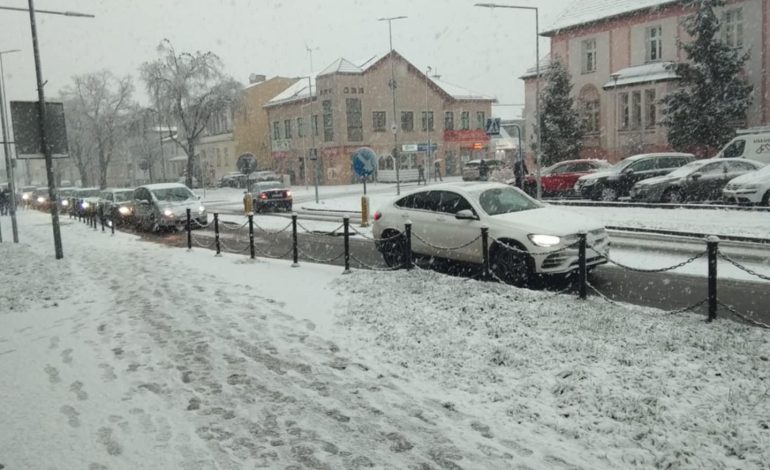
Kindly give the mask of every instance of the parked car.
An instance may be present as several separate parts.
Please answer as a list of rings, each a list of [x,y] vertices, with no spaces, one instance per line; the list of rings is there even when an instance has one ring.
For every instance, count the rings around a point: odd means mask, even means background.
[[[660,153],[642,154],[629,157],[619,162],[606,170],[580,177],[575,185],[575,190],[578,195],[586,199],[613,201],[629,195],[630,189],[638,182],[650,178],[665,175],[695,160],[693,154],[670,152],[672,153]]]
[[[159,231],[163,229],[183,229],[186,225],[186,210],[190,208],[192,220],[199,225],[206,225],[208,221],[206,209],[200,202],[200,197],[194,194],[191,189],[180,183],[165,183],[163,184],[151,184],[138,187],[134,190],[132,198],[132,219],[136,227],[149,231]]]
[[[255,181],[278,181],[282,179],[278,174],[273,171],[269,170],[265,170],[263,171],[257,171],[252,173],[248,175],[248,181],[254,182]]]
[[[480,169],[482,160],[470,160],[463,165],[462,176],[463,181],[478,181],[481,179],[480,174]],[[502,160],[486,159],[484,161],[487,168],[487,177],[494,171],[506,165]]]
[[[588,174],[607,169],[611,166],[607,161],[595,159],[580,159],[560,162],[541,170],[541,176],[542,194],[551,196],[558,195],[569,195],[573,194],[575,184],[580,177]],[[524,183],[524,191],[531,195],[536,194],[536,176],[532,174],[526,176]]]
[[[35,186],[22,186],[18,191],[18,197],[19,203],[25,206],[31,206],[33,199],[33,195],[37,189]]]
[[[770,127],[761,127],[741,130],[737,131],[737,136],[725,145],[714,158],[745,158],[761,162],[765,164],[770,164]]]
[[[522,284],[535,274],[565,274],[576,270],[578,265],[577,234],[581,231],[588,233],[588,243],[606,256],[609,249],[609,240],[603,225],[588,218],[563,209],[551,207],[533,199],[518,189],[504,183],[449,183],[411,192],[381,207],[374,213],[373,234],[377,241],[376,245],[389,266],[399,266],[404,260],[404,239],[398,235],[404,233],[406,220],[412,221],[412,250],[415,254],[481,264],[483,259],[481,241],[466,244],[479,236],[481,227],[487,226],[489,230],[491,268],[494,274],[507,282]],[[605,257],[590,249],[587,262],[590,268],[606,262]],[[441,248],[462,247],[455,249]]]
[[[225,175],[221,178],[219,183],[219,187],[244,188],[247,186],[247,175],[240,173],[231,173]]]
[[[640,201],[677,203],[695,201],[710,201],[722,199],[722,190],[729,181],[736,177],[756,170],[763,167],[762,163],[740,158],[732,159],[718,158],[694,161],[664,176],[647,179],[636,184],[630,191],[631,199]]]
[[[253,184],[252,190],[254,209],[255,213],[270,209],[283,209],[288,212],[292,211],[293,197],[292,192],[282,183],[278,181],[266,181]]]
[[[62,213],[69,213],[71,209],[71,197],[74,192],[77,188],[71,187],[60,188],[57,192],[57,199],[59,207],[59,211]]]
[[[98,211],[103,222],[107,224],[114,223],[117,225],[121,225],[131,220],[132,209],[133,189],[129,188],[108,188],[100,193],[98,205]]]
[[[770,206],[770,164],[757,171],[748,173],[730,180],[723,190],[722,194],[726,201],[742,204],[759,204],[766,207]]]
[[[36,187],[32,193],[31,202],[32,207],[36,209],[45,211],[50,209],[49,192],[49,187]]]

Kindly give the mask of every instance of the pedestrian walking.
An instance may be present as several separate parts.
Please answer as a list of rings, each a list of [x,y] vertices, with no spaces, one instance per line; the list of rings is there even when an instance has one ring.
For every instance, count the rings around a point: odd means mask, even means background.
[[[427,181],[426,181],[424,168],[422,164],[418,164],[418,178],[417,183],[419,186],[421,182],[426,185],[427,185]]]
[[[481,160],[481,161],[479,165],[479,179],[482,181],[487,181],[488,179],[488,171],[489,169],[487,164],[485,160]]]
[[[434,164],[434,180],[444,181],[442,180],[441,174],[440,161],[435,159]]]
[[[8,189],[2,188],[0,190],[0,215],[7,215],[9,211],[10,193]]]

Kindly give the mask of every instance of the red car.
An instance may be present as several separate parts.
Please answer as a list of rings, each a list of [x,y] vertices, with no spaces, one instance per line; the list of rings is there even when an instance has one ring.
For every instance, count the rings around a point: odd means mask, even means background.
[[[577,181],[581,176],[607,168],[611,166],[606,160],[587,159],[562,161],[541,170],[542,194],[552,196],[556,195],[563,196],[572,194],[574,186]],[[536,178],[534,174],[528,174],[524,184],[524,189],[528,194],[532,195],[536,194]]]

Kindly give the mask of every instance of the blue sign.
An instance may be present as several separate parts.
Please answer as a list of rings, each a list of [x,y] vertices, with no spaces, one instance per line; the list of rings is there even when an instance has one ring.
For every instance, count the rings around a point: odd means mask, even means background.
[[[360,148],[352,155],[353,167],[356,174],[361,177],[365,177],[369,176],[375,172],[377,163],[377,155],[372,149],[365,147]]]
[[[428,150],[428,144],[426,143],[419,143],[417,146],[417,151],[420,152],[427,152]],[[430,152],[432,153],[436,151],[437,149],[437,143],[431,143],[430,146]]]

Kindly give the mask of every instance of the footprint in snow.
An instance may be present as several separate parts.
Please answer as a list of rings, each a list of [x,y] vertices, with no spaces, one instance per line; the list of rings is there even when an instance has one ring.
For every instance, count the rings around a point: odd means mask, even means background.
[[[79,412],[73,407],[69,405],[64,405],[60,408],[60,412],[65,415],[68,419],[68,423],[70,427],[77,428],[80,426]]]
[[[44,369],[45,372],[48,376],[49,381],[51,384],[55,384],[61,382],[61,380],[58,369],[50,365],[46,365]]]
[[[113,429],[105,427],[101,427],[97,432],[97,440],[100,444],[104,445],[109,455],[116,456],[122,454],[123,449],[119,442],[116,441],[113,437]]]
[[[68,364],[72,363],[72,355],[73,349],[69,348],[62,351],[61,355],[62,361],[64,364]]]
[[[83,389],[83,383],[79,381],[75,381],[70,385],[69,390],[74,393],[79,401],[84,401],[88,399],[88,394]]]

